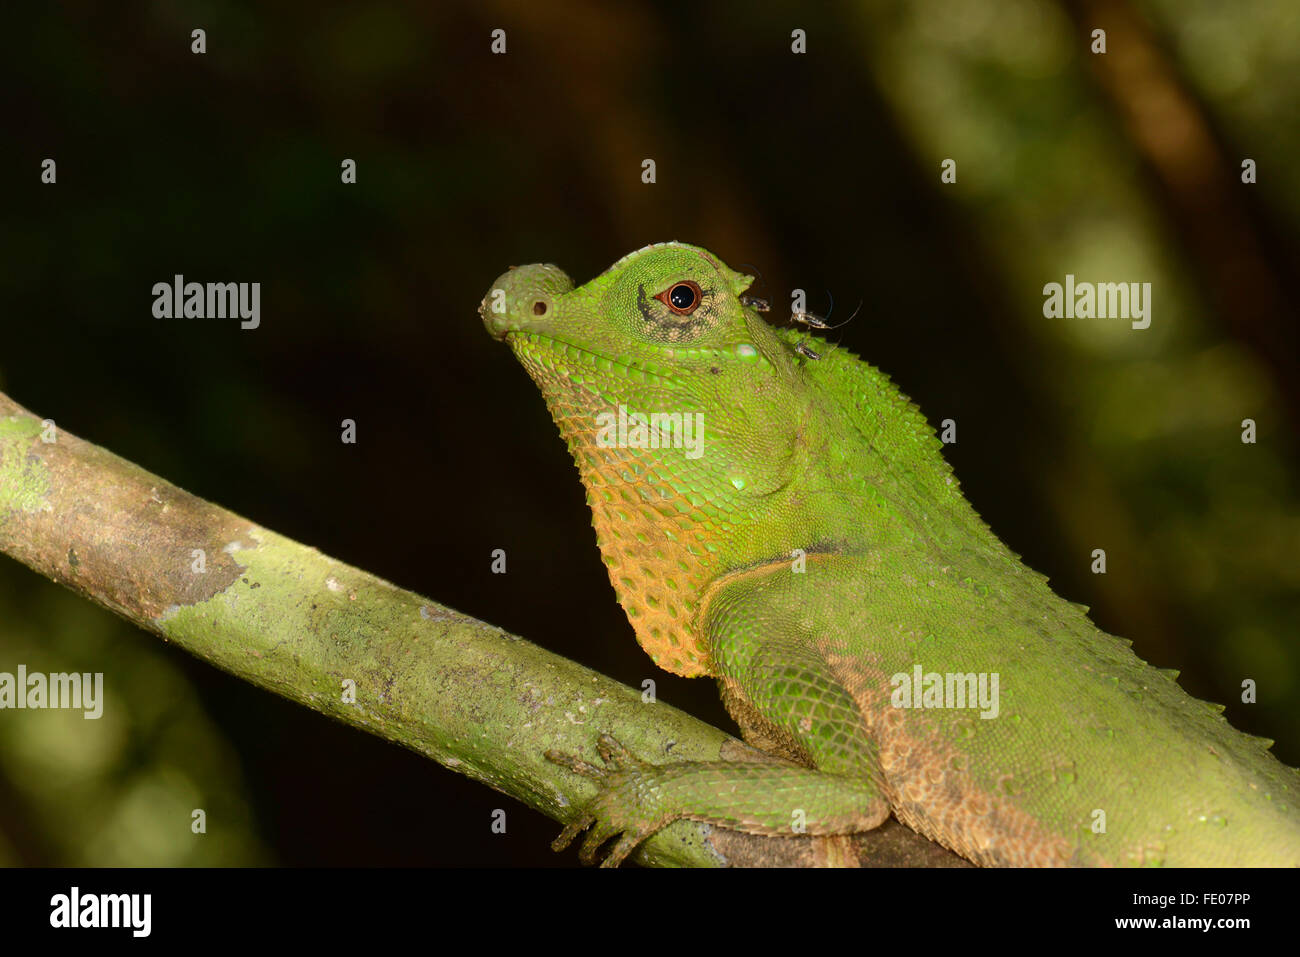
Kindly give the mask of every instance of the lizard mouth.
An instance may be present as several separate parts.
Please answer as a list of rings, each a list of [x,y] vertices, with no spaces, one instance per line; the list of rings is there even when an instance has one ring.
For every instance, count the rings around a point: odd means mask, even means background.
[[[596,373],[602,378],[623,379],[645,384],[669,386],[678,385],[677,380],[669,375],[666,369],[656,367],[638,358],[626,357],[614,358],[554,336],[526,330],[506,330],[501,337],[509,344],[521,363],[535,364],[563,374],[561,364],[576,363],[585,369]]]

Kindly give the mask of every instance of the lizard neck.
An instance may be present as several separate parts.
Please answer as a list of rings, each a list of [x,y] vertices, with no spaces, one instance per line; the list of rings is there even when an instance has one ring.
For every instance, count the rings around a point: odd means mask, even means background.
[[[707,647],[695,627],[696,612],[706,585],[719,571],[718,532],[691,517],[688,497],[680,495],[661,474],[662,462],[648,454],[656,450],[600,447],[591,429],[579,429],[566,436],[585,485],[600,550],[616,595],[635,631],[638,642],[660,668],[689,677],[716,674]]]

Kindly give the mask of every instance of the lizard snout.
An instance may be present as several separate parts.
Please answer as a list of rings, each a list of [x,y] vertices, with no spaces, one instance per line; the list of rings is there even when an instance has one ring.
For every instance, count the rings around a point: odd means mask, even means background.
[[[542,331],[549,326],[556,309],[556,300],[573,289],[572,280],[558,267],[548,264],[534,264],[510,269],[492,284],[479,307],[479,313],[488,331],[495,339],[505,339],[509,333],[520,331]]]

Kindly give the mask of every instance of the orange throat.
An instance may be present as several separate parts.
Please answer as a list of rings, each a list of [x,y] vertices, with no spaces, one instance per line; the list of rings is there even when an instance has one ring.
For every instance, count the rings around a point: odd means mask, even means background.
[[[675,674],[690,677],[717,674],[708,649],[701,640],[696,625],[701,596],[715,572],[713,554],[709,549],[708,522],[664,478],[658,450],[600,447],[589,429],[576,429],[566,435],[586,489],[600,550],[619,601],[634,628],[638,642],[658,666]]]

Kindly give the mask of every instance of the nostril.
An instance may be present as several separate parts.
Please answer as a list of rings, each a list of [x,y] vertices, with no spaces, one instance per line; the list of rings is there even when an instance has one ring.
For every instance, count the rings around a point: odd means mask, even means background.
[[[532,311],[534,315],[539,316],[545,315],[547,311],[547,304],[543,301],[536,301],[533,305]]]

